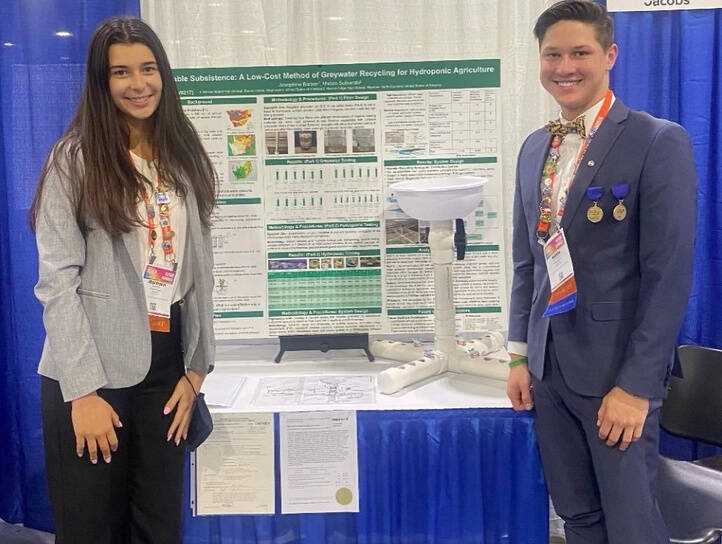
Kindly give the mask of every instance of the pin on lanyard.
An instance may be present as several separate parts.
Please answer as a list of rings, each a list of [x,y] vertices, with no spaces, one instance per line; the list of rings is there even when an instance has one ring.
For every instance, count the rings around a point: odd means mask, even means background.
[[[161,247],[163,251],[165,262],[174,268],[177,266],[172,240],[175,233],[172,231],[170,217],[170,194],[167,187],[158,174],[156,174],[156,185],[155,202],[158,206],[158,217],[161,229]],[[148,228],[149,262],[152,264],[155,260],[155,243],[158,235],[156,230],[155,219],[156,215],[155,208],[141,179],[137,177],[137,181],[142,184],[142,196],[145,206]],[[131,152],[129,153],[132,164],[138,170]]]
[[[537,238],[540,244],[544,244],[549,235],[549,229],[552,219],[552,202],[553,188],[555,181],[560,154],[559,150],[562,140],[559,135],[553,135],[548,157],[544,167],[540,204],[540,216],[537,228]],[[588,135],[584,140],[576,158],[573,171],[568,183],[560,192],[559,203],[555,219],[558,226],[561,222],[566,204],[566,197],[583,158],[599,127],[606,117],[612,102],[613,92],[608,89],[601,107],[596,116]]]

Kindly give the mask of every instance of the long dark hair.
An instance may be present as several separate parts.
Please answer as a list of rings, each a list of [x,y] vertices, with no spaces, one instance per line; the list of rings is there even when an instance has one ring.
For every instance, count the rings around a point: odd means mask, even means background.
[[[138,199],[141,189],[138,179],[144,179],[136,169],[129,156],[128,128],[112,99],[109,88],[109,47],[114,44],[145,44],[154,55],[162,81],[162,90],[158,106],[152,117],[153,123],[150,138],[160,177],[184,197],[191,188],[196,196],[201,222],[208,228],[216,196],[216,176],[212,165],[192,125],[182,110],[177,89],[166,54],[158,37],[147,24],[137,18],[117,17],[101,23],[91,38],[87,56],[85,82],[81,99],[73,119],[66,131],[50,152],[43,168],[30,211],[30,224],[33,229],[37,222],[43,187],[49,172],[55,171],[66,180],[76,209],[76,220],[83,229],[91,218],[112,236],[126,232],[144,223],[138,214]]]

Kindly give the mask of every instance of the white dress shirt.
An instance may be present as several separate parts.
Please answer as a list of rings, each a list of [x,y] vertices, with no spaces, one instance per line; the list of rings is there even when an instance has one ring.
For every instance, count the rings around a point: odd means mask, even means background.
[[[559,159],[557,165],[553,187],[552,200],[552,221],[550,225],[550,235],[558,230],[557,217],[557,212],[559,208],[559,199],[563,188],[569,188],[573,180],[574,168],[584,140],[575,132],[565,135],[559,149]],[[587,137],[604,101],[603,98],[582,114],[584,118],[584,124]],[[527,356],[527,343],[511,341],[508,344],[508,352],[524,356]],[[559,119],[563,125],[575,120],[566,120],[560,111]],[[610,108],[613,104],[616,97],[612,96]],[[541,171],[540,178],[537,183],[541,184]]]

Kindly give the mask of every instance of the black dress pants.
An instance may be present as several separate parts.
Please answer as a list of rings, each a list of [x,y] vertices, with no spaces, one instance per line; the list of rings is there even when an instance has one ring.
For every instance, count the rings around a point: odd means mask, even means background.
[[[116,429],[118,448],[109,464],[105,463],[99,450],[97,465],[91,464],[86,450],[82,458],[77,457],[71,414],[71,403],[63,401],[58,381],[42,378],[42,415],[46,464],[51,502],[56,528],[56,544],[177,544],[181,542],[184,453],[183,441],[178,447],[173,440],[167,441],[167,433],[176,411],[163,415],[164,406],[184,371],[180,339],[179,311],[174,306],[171,333],[152,332],[152,360],[149,372],[141,383],[128,388],[99,390],[98,394],[110,404],[120,417],[123,427]]]

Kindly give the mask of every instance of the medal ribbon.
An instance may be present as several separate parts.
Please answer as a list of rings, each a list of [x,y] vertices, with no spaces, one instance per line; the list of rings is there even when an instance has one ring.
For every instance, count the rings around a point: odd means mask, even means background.
[[[611,190],[614,197],[618,199],[620,202],[627,196],[629,189],[629,185],[626,183],[620,183],[612,186]]]
[[[583,116],[570,123],[563,124],[559,121],[553,121],[547,124],[547,128],[552,134],[551,144],[548,156],[544,166],[541,185],[540,216],[537,228],[537,238],[542,245],[549,236],[549,230],[552,217],[552,197],[559,157],[559,148],[565,135],[572,132],[577,132],[584,139],[576,158],[572,174],[566,184],[561,189],[559,200],[559,205],[556,216],[556,224],[559,225],[563,216],[566,202],[566,197],[583,158],[599,127],[605,119],[610,108],[613,96],[612,89],[608,89],[601,107],[593,123],[588,135],[585,135]]]
[[[587,195],[588,199],[596,203],[601,197],[603,193],[603,187],[599,186],[591,186],[587,188]]]

